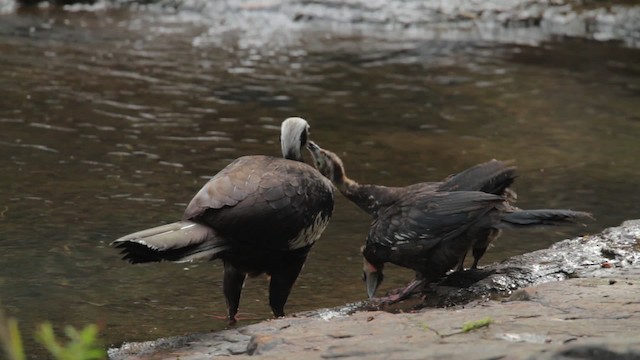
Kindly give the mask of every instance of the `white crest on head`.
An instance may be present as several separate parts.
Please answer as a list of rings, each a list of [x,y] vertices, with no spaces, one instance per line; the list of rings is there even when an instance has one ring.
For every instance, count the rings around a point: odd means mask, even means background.
[[[293,160],[302,160],[302,154],[301,149],[306,145],[309,126],[306,120],[299,117],[290,117],[283,121],[281,128],[281,134],[280,138],[283,157]]]

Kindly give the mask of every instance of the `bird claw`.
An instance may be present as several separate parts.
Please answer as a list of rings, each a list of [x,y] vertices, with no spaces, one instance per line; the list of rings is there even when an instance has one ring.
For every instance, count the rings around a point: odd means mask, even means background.
[[[382,297],[375,298],[371,298],[370,301],[374,302],[380,305],[390,305],[394,304],[403,300],[407,297],[406,295],[401,293],[396,293],[398,294],[393,294]]]
[[[217,320],[226,321],[228,326],[235,326],[240,318],[236,315],[237,316],[230,317],[227,315],[205,314],[205,315]]]
[[[425,281],[422,279],[417,280],[413,280],[404,288],[397,290],[390,291],[387,296],[378,298],[373,298],[370,300],[383,305],[389,305],[397,303],[408,298],[413,294],[417,292],[425,285]]]

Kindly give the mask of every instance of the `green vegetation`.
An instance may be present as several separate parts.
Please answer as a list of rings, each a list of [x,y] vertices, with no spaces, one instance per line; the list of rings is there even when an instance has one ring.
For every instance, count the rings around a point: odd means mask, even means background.
[[[492,318],[488,317],[480,320],[467,322],[462,325],[462,330],[452,333],[442,334],[438,331],[436,329],[432,328],[425,323],[421,322],[418,324],[422,329],[431,331],[435,333],[438,337],[443,338],[455,335],[466,333],[480,328],[487,327],[494,322]]]
[[[4,314],[4,312],[0,307],[0,340],[9,360],[25,360],[25,356],[21,339],[16,319],[11,318],[7,319]]]
[[[41,324],[36,334],[36,340],[46,348],[56,360],[98,360],[107,358],[105,350],[101,347],[97,338],[99,328],[95,325],[90,325],[79,331],[71,326],[67,326],[64,331],[69,340],[66,344],[62,344],[56,339],[51,323]],[[16,319],[6,317],[3,310],[0,307],[0,342],[9,360],[25,360],[26,358],[22,342],[22,338],[18,328]]]
[[[486,317],[486,318],[480,320],[468,322],[464,324],[462,328],[462,332],[466,333],[480,328],[489,326],[493,321],[490,317]]]
[[[56,338],[51,323],[41,324],[36,334],[36,339],[53,355],[55,359],[62,360],[98,360],[106,358],[105,350],[99,345],[97,340],[98,328],[96,325],[89,325],[80,331],[70,326],[65,327],[64,333],[70,339],[66,344],[61,345]]]

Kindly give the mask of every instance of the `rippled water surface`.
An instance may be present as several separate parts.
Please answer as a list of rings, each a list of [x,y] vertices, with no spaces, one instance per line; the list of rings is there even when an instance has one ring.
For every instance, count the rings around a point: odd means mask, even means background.
[[[179,10],[161,7],[21,10],[0,15],[0,258],[0,297],[9,314],[20,319],[23,332],[29,334],[40,321],[78,325],[99,322],[106,344],[221,329],[225,307],[221,292],[220,263],[127,265],[107,243],[124,234],[179,219],[185,205],[206,180],[233,159],[246,154],[278,154],[278,126],[285,117],[299,115],[310,120],[313,140],[343,156],[350,176],[362,182],[398,185],[440,178],[490,158],[516,159],[521,172],[516,186],[520,206],[571,208],[592,212],[598,219],[586,228],[507,232],[485,256],[484,263],[544,247],[569,236],[596,231],[639,216],[640,179],[640,51],[619,44],[581,40],[548,40],[533,46],[415,36],[408,30],[327,25],[284,18],[263,3],[242,3],[243,7],[219,9],[226,16],[204,17],[197,7]],[[287,305],[288,313],[342,304],[365,298],[358,251],[365,237],[369,219],[340,197],[332,222],[311,255]],[[240,305],[244,324],[270,317],[264,276],[247,282]],[[410,272],[389,268],[385,289],[401,285],[411,277]],[[254,7],[263,12],[252,17]]]

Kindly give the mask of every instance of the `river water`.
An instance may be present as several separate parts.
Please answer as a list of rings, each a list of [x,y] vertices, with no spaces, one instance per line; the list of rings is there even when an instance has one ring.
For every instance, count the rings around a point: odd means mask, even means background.
[[[0,301],[10,315],[18,318],[31,350],[35,345],[28,339],[38,323],[49,320],[58,326],[98,323],[106,345],[225,328],[220,263],[128,265],[107,244],[126,233],[178,220],[187,202],[206,180],[234,158],[250,154],[279,155],[278,126],[288,116],[302,116],[311,122],[313,140],[342,156],[350,176],[360,182],[400,185],[440,178],[490,158],[516,159],[521,173],[516,185],[520,208],[569,208],[593,212],[597,219],[586,227],[506,232],[484,258],[485,263],[545,247],[563,238],[594,232],[640,215],[638,181],[640,174],[640,52],[631,42],[608,42],[540,36],[528,37],[438,36],[439,32],[351,19],[325,22],[281,12],[270,3],[237,1],[212,10],[206,3],[186,2],[184,7],[95,5],[88,7],[18,9],[2,1],[0,20],[0,278]],[[289,313],[338,305],[364,299],[359,252],[368,228],[368,217],[339,197],[333,220],[312,253],[286,307]],[[245,324],[270,317],[265,277],[248,280],[242,295],[240,319]],[[394,267],[389,268],[383,290],[403,285],[413,274]],[[301,2],[304,14],[317,12],[320,3]],[[350,10],[331,5],[334,20]]]

